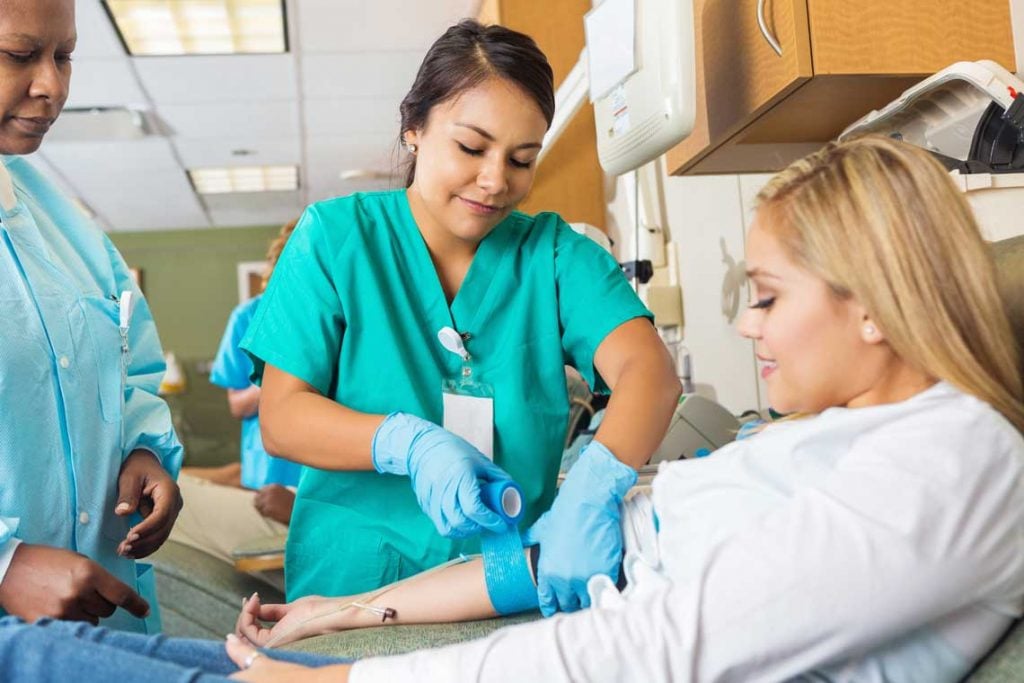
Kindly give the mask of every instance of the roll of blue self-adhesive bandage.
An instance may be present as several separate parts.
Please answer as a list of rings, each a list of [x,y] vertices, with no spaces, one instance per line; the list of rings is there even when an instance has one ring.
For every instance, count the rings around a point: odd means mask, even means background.
[[[521,538],[516,525],[523,516],[525,509],[522,489],[512,481],[486,483],[481,486],[481,499],[487,507],[501,516],[508,525],[508,530],[501,533],[484,533],[481,539],[486,584],[489,596],[496,611],[501,614],[511,614],[538,608],[539,603],[537,594],[523,550]]]
[[[508,525],[515,525],[522,518],[524,510],[522,489],[514,481],[507,480],[498,482],[491,482],[481,486],[481,500],[490,509],[497,513]]]

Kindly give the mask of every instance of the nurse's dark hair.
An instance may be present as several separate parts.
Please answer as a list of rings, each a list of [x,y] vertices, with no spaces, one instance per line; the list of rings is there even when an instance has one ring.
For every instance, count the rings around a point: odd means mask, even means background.
[[[550,127],[555,107],[553,73],[546,57],[531,37],[499,25],[485,26],[472,19],[465,19],[448,29],[428,50],[410,90],[400,105],[401,122],[400,145],[406,132],[423,128],[433,107],[447,101],[493,77],[499,77],[516,85],[536,103]],[[415,155],[410,155],[406,177],[406,187],[411,186],[415,173]]]

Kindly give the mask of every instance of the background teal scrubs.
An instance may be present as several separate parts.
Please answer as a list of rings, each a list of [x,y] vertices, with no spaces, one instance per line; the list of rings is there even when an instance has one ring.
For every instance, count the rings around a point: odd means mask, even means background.
[[[449,307],[425,243],[413,219],[404,190],[353,195],[309,206],[284,251],[242,346],[253,356],[257,377],[266,362],[312,385],[321,393],[354,410],[381,415],[402,410],[442,425],[442,379],[458,377],[462,361],[439,344],[436,332],[447,325],[471,336],[465,345],[473,358],[475,379],[494,386],[495,461],[522,486],[527,501],[524,525],[532,523],[552,502],[568,415],[564,364],[575,366],[592,386],[601,387],[592,363],[596,348],[613,329],[634,317],[651,317],[621,273],[615,259],[553,214],[511,214],[482,241],[459,291]],[[286,551],[286,581],[289,600],[310,594],[343,595],[366,591],[424,570],[477,547],[476,541],[443,539],[419,507],[407,478],[370,472],[330,472],[307,467],[298,490]]]
[[[210,374],[211,383],[232,390],[244,390],[250,388],[253,368],[251,359],[239,346],[247,331],[262,297],[257,296],[238,305],[232,312],[219,346]],[[271,456],[265,450],[262,441],[258,413],[242,418],[240,449],[241,485],[250,489],[258,489],[266,485],[275,483],[285,486],[297,486],[301,472],[301,464]]]

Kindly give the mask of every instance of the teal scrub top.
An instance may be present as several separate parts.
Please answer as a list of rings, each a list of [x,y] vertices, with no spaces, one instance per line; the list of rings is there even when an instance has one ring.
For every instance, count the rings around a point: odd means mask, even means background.
[[[8,209],[0,199],[0,442],[0,553],[10,550],[13,539],[77,551],[94,560],[150,601],[151,617],[139,620],[121,609],[99,623],[110,628],[153,633],[160,629],[152,565],[119,556],[115,550],[133,522],[115,514],[120,467],[127,456],[138,448],[152,452],[172,476],[177,476],[183,453],[166,403],[156,394],[165,366],[155,324],[146,302],[113,244],[74,204],[21,157],[0,157],[0,185],[13,187],[16,203]],[[126,329],[120,326],[124,291],[131,291],[136,304]]]
[[[472,356],[475,378],[494,388],[494,460],[523,487],[526,505],[524,528],[551,505],[569,413],[564,365],[576,367],[592,387],[604,388],[593,366],[595,349],[612,330],[633,317],[652,317],[627,282],[614,259],[591,240],[576,233],[555,214],[511,214],[481,242],[458,293],[449,306],[424,241],[414,221],[404,190],[356,194],[311,205],[305,212],[282,255],[242,347],[252,355],[258,379],[266,362],[310,384],[319,392],[352,409],[376,415],[403,411],[443,425],[441,381],[459,376],[462,360],[441,346],[436,333],[446,325],[470,336],[465,345]],[[286,581],[289,600],[310,594],[341,595],[363,592],[422,571],[478,547],[478,541],[442,538],[418,506],[408,478],[367,471],[327,471],[306,467],[299,486],[286,548]]]
[[[251,359],[239,346],[247,331],[262,297],[257,296],[238,305],[231,313],[210,372],[210,382],[225,389],[242,390],[250,388],[253,368]],[[254,414],[241,419],[240,461],[242,486],[251,489],[258,489],[266,485],[275,483],[284,486],[297,486],[301,472],[301,464],[268,455],[263,445],[258,416]]]

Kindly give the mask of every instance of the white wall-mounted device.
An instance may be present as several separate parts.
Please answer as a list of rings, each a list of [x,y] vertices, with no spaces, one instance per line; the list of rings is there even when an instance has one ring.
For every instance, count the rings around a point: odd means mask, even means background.
[[[687,136],[694,126],[696,90],[693,0],[604,0],[585,16],[590,95],[595,109],[598,154],[601,165],[609,175],[619,175],[655,159]]]

